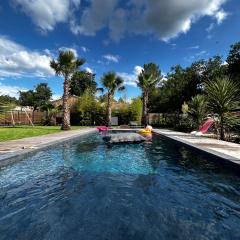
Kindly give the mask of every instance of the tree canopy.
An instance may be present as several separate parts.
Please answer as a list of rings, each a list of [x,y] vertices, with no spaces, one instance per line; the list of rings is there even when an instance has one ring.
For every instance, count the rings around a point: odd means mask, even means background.
[[[20,91],[19,102],[21,106],[32,106],[34,109],[35,110],[38,108],[44,108],[49,102],[52,96],[52,92],[47,83],[41,83],[37,85],[34,90],[24,91],[26,92]]]
[[[94,93],[96,92],[97,88],[97,84],[95,80],[95,74],[90,73],[86,71],[78,71],[74,73],[71,79],[70,88],[70,93],[71,95],[80,96],[88,89],[88,90],[93,92]]]
[[[240,80],[240,42],[238,42],[232,45],[231,46],[229,54],[227,58],[228,68],[228,72],[231,77],[234,81],[239,82]]]

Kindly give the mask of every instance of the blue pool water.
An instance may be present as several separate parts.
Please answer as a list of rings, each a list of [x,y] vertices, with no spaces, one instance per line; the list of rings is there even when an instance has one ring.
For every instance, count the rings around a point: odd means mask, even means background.
[[[238,176],[229,170],[221,168],[187,149],[161,137],[154,136],[152,142],[146,142],[142,144],[125,144],[109,146],[103,143],[100,136],[90,135],[81,138],[38,153],[22,161],[0,169],[0,240],[25,239],[65,239],[81,239],[86,240],[91,239],[112,240],[125,239],[150,240],[169,239],[194,239],[198,240],[213,239],[240,239],[240,180]]]

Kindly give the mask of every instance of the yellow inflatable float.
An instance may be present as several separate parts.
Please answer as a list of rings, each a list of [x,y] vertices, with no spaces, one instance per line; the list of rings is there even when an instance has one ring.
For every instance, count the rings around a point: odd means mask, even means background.
[[[143,130],[139,130],[139,133],[143,134],[147,134],[151,133],[151,130],[147,129],[141,129]]]
[[[138,131],[140,134],[148,134],[152,133],[152,127],[148,125],[149,126],[145,126],[147,127]]]

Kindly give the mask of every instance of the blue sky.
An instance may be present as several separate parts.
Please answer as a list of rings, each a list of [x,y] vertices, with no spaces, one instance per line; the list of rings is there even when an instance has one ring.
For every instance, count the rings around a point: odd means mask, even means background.
[[[65,0],[10,0],[8,1],[0,1],[0,94],[8,94],[12,96],[17,96],[19,90],[25,90],[32,89],[37,83],[48,82],[54,94],[54,99],[62,95],[62,79],[55,76],[49,65],[49,60],[56,57],[59,49],[68,48],[73,50],[78,57],[83,57],[88,61],[82,68],[95,73],[98,83],[103,73],[110,71],[115,71],[124,78],[128,90],[123,94],[128,98],[136,96],[140,93],[135,84],[136,76],[144,63],[153,62],[158,64],[163,73],[167,73],[173,65],[180,64],[186,67],[196,60],[208,58],[217,54],[221,55],[225,59],[228,53],[230,45],[240,40],[240,0],[234,0],[154,0]]]

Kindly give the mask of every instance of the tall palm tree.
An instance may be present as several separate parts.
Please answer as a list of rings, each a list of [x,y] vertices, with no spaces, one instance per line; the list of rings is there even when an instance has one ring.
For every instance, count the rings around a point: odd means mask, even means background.
[[[101,80],[102,83],[105,89],[106,87],[107,91],[107,123],[109,127],[111,124],[111,115],[112,111],[111,110],[112,104],[112,100],[116,91],[122,91],[126,88],[123,85],[123,80],[121,77],[117,76],[115,72],[109,72],[105,74],[104,74]]]
[[[220,137],[221,141],[225,139],[225,128],[232,125],[239,121],[239,119],[233,112],[240,104],[239,85],[228,78],[226,77],[224,78],[217,78],[216,80],[207,82],[205,84],[205,89],[207,96],[209,109],[214,113],[218,114],[219,118]]]
[[[142,108],[142,124],[146,126],[148,123],[148,106],[149,94],[153,89],[161,80],[161,72],[159,68],[156,64],[152,63],[148,63],[150,64],[144,64],[142,72],[139,74],[137,82],[138,87],[142,90],[142,103],[143,101]]]
[[[85,59],[76,59],[76,58],[73,52],[68,50],[64,51],[62,49],[59,53],[57,60],[53,60],[50,62],[50,66],[55,70],[56,74],[56,75],[60,75],[64,77],[64,83],[63,104],[63,120],[61,129],[64,130],[70,130],[70,111],[68,103],[69,92],[70,80],[72,76],[79,67],[85,63]]]

